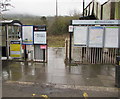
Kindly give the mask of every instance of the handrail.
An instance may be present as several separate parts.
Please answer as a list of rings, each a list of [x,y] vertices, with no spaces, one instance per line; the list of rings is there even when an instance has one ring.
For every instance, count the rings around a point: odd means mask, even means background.
[[[86,7],[84,10],[86,10],[93,2],[92,0]]]

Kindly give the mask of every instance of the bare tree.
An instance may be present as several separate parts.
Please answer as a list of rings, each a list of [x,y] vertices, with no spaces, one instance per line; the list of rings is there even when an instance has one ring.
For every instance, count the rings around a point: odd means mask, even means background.
[[[75,9],[71,10],[69,12],[70,17],[71,16],[80,16],[81,15],[79,11]]]
[[[12,0],[0,0],[0,14],[1,16],[2,12],[10,10],[7,8],[9,7],[13,7],[10,2]]]

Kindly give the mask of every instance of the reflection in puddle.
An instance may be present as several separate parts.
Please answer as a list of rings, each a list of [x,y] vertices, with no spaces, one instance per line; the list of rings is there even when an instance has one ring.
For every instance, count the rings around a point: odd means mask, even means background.
[[[3,70],[2,73],[4,79],[7,80],[8,80],[9,76],[9,73],[7,71]]]

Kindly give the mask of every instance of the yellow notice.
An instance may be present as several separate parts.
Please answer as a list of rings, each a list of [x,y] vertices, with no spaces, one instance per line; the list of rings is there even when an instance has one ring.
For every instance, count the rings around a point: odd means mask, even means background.
[[[20,50],[21,52],[21,48],[20,44],[10,44],[10,56],[16,58],[17,58],[21,57],[21,53]]]
[[[10,44],[10,51],[20,51],[20,44]]]

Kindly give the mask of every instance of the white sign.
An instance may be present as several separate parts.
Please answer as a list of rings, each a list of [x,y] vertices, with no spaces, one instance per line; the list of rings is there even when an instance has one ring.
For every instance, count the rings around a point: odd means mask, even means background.
[[[92,25],[90,24],[95,25],[103,25],[101,24],[108,25],[116,25],[120,24],[120,20],[72,20],[72,25]]]
[[[89,45],[87,46],[92,47],[98,47],[102,48],[103,46],[103,38],[104,28],[102,27],[90,27],[89,30]]]
[[[33,26],[25,25],[23,26],[22,27],[22,32],[23,36],[22,34],[23,44],[31,44],[32,46],[33,42]]]
[[[44,31],[45,32],[41,31],[35,31],[34,34],[34,44],[46,44],[46,32]]]
[[[73,32],[73,28],[74,28],[71,24],[69,27],[69,32]]]
[[[112,27],[106,27],[105,32],[105,43],[104,47],[109,48],[118,48],[119,46],[119,42],[118,44],[119,40],[118,42],[119,36],[119,29],[120,27],[114,27],[116,26]]]
[[[74,45],[77,46],[87,46],[87,37],[88,31],[88,27],[84,26],[74,26]]]

